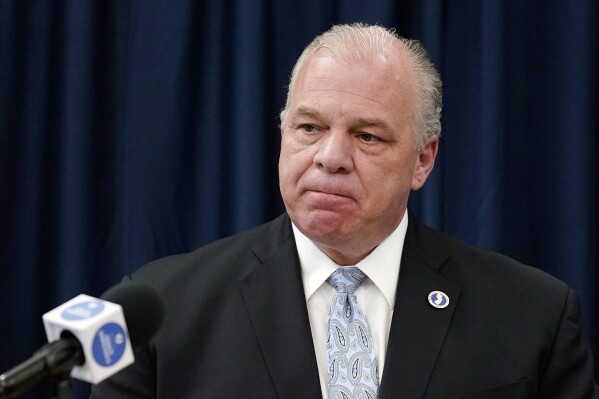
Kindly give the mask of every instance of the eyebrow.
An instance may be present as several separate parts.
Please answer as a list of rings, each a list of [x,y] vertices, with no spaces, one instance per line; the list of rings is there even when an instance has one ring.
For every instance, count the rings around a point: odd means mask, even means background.
[[[354,121],[356,127],[361,128],[368,127],[372,127],[379,128],[387,130],[391,130],[389,124],[384,121],[380,119],[374,118],[358,118]],[[320,120],[324,120],[326,119],[322,113],[315,109],[309,107],[301,106],[296,110],[293,116],[296,117],[306,117],[315,119]]]
[[[323,115],[318,111],[312,108],[306,107],[301,105],[293,115],[295,117],[305,117],[317,119],[321,120],[325,119]]]
[[[370,118],[364,119],[359,117],[356,121],[356,125],[361,128],[364,127],[372,127],[379,128],[387,130],[391,130],[388,124],[384,121],[379,119],[374,118]]]

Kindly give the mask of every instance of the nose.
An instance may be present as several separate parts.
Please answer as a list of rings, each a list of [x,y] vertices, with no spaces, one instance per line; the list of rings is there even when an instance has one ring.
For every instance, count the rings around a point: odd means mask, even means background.
[[[330,130],[326,135],[319,140],[320,145],[314,159],[316,166],[330,173],[350,173],[353,169],[352,147],[350,135],[342,131],[336,131]]]

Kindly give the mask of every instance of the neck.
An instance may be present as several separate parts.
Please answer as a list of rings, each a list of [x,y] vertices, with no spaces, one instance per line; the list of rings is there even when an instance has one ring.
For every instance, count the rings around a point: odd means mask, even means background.
[[[353,266],[365,258],[380,244],[382,240],[365,248],[364,247],[360,248],[357,246],[336,246],[334,247],[321,244],[323,243],[314,242],[317,247],[339,266]]]

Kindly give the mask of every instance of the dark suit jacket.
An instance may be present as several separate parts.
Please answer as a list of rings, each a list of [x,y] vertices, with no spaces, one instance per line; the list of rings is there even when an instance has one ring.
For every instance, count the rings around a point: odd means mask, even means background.
[[[379,398],[450,398],[454,399],[495,398],[598,398],[599,394],[592,375],[592,358],[582,337],[577,296],[565,284],[537,269],[524,266],[506,257],[474,248],[425,226],[410,216],[398,283],[397,293]],[[170,257],[148,264],[132,275],[133,279],[147,282],[156,288],[164,298],[166,309],[165,323],[149,345],[136,352],[136,363],[93,389],[92,397],[101,398],[321,398],[319,379],[301,277],[300,265],[289,219],[284,215],[272,222],[201,248],[191,253]],[[435,289],[445,292],[450,298],[449,307],[437,310],[428,303],[428,294]]]

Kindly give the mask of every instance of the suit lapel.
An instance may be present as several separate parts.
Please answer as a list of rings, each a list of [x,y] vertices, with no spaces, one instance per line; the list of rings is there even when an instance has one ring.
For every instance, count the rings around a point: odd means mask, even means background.
[[[288,217],[283,217],[273,223],[271,231],[261,239],[261,247],[254,249],[254,255],[263,263],[241,281],[241,291],[267,366],[279,397],[284,398],[314,398],[321,397],[320,384],[301,276],[301,269]]]
[[[400,397],[411,398],[421,398],[424,394],[441,348],[458,301],[460,288],[442,276],[439,272],[448,256],[446,251],[427,228],[411,217],[402,256],[401,269],[398,281],[396,300],[389,338],[385,362],[379,395],[379,399]],[[435,308],[428,303],[428,296],[431,291],[443,291],[449,298],[449,306],[443,309]]]

